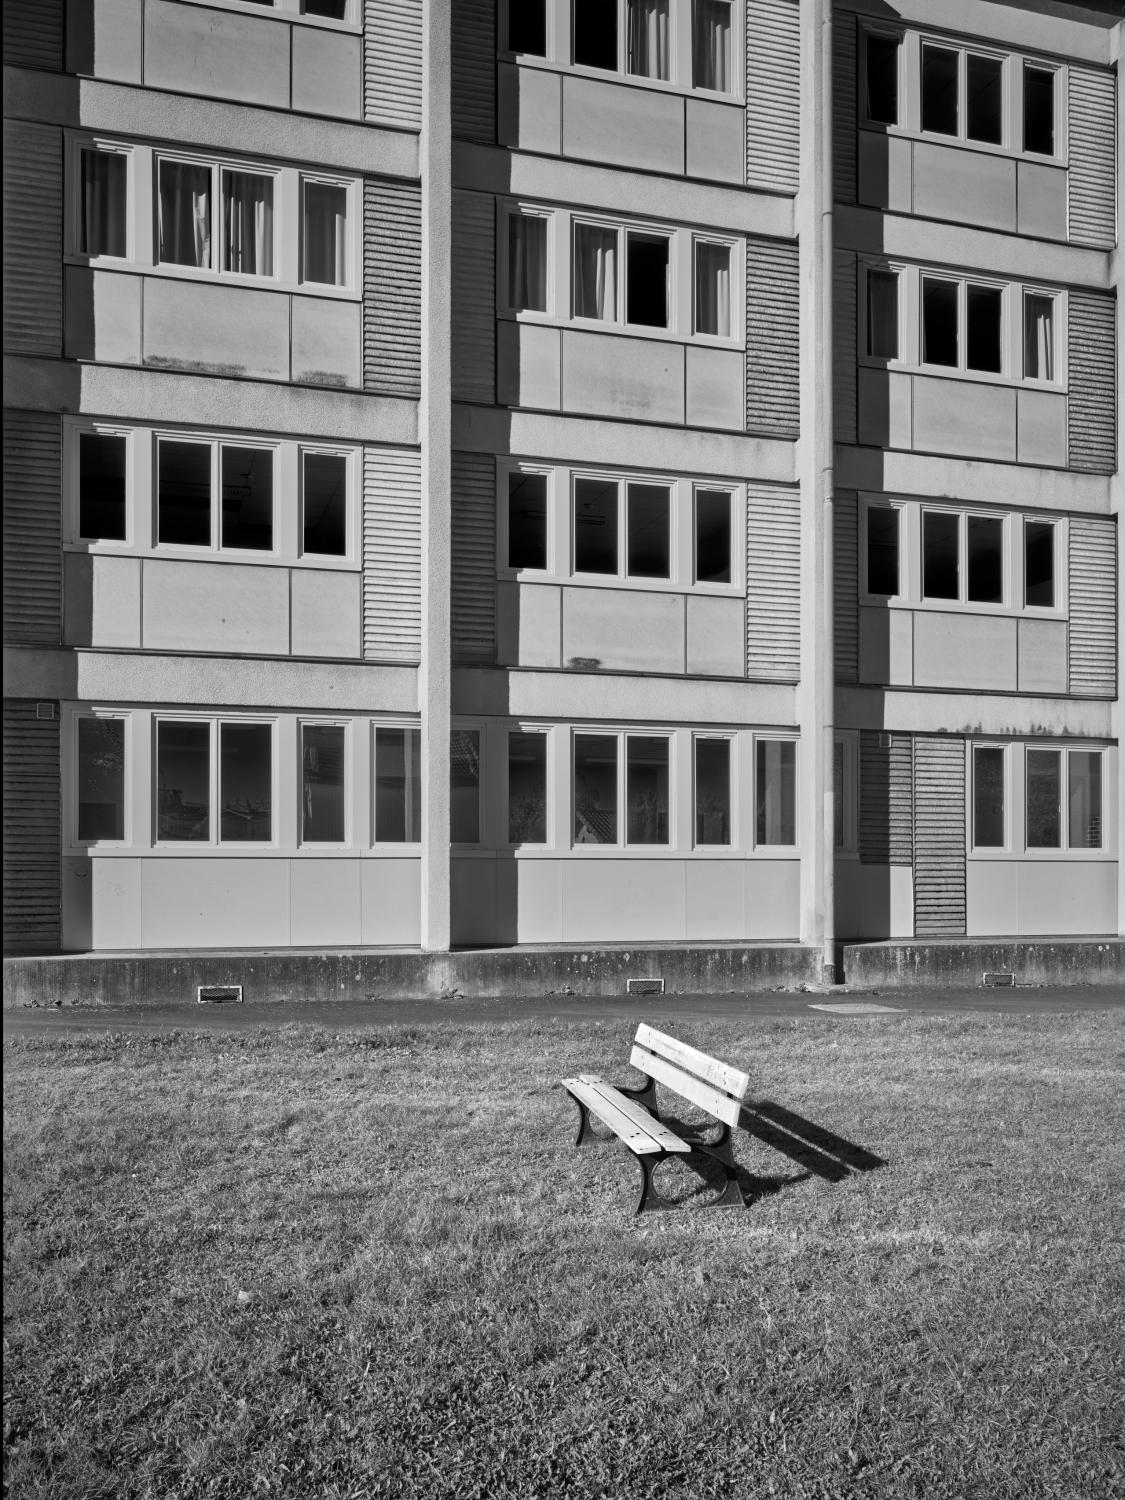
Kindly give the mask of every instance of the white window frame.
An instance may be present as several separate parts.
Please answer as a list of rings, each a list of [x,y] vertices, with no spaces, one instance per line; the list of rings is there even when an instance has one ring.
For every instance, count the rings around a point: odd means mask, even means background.
[[[857,109],[860,125],[880,131],[889,131],[902,128],[907,86],[905,62],[905,34],[902,29],[861,22],[858,30],[857,49]],[[866,42],[869,35],[893,42],[897,45],[897,106],[898,118],[895,122],[874,121],[866,114],[865,105],[868,94],[867,63],[867,49]]]
[[[690,551],[690,570],[683,582],[694,592],[720,593],[726,595],[745,591],[743,575],[745,544],[743,528],[739,524],[739,509],[745,515],[745,506],[738,507],[740,492],[738,488],[722,481],[709,482],[697,479],[691,482]],[[702,491],[727,494],[728,504],[731,579],[729,583],[718,583],[698,578],[698,496]]]
[[[343,851],[353,848],[354,824],[353,753],[352,748],[354,721],[344,717],[310,716],[298,714],[296,718],[297,775],[295,791],[297,797],[295,841],[298,849],[319,852]],[[339,728],[343,730],[343,781],[344,839],[335,841],[321,841],[305,839],[304,831],[303,779],[304,775],[304,732],[306,728]]]
[[[911,592],[909,584],[910,572],[908,553],[907,504],[896,497],[879,495],[861,495],[859,510],[858,559],[858,577],[859,595],[862,602],[880,604],[911,601]],[[869,585],[868,515],[871,509],[891,509],[896,513],[898,521],[898,591],[892,595],[872,592]]]
[[[628,584],[638,588],[667,585],[682,576],[682,562],[678,555],[676,515],[676,482],[672,477],[661,475],[640,476],[608,473],[576,468],[571,471],[569,494],[569,520],[572,575],[577,583]],[[667,577],[653,577],[629,574],[628,569],[628,522],[629,490],[631,485],[647,485],[667,489],[669,500],[669,567]],[[615,573],[583,572],[577,568],[577,533],[576,484],[583,479],[617,486],[617,569]]]
[[[218,280],[258,287],[270,287],[280,280],[282,227],[284,220],[281,172],[278,168],[252,162],[173,149],[153,148],[153,245],[154,267],[161,273],[197,279]],[[159,210],[161,171],[165,164],[193,166],[210,173],[210,265],[198,267],[162,260],[160,256]],[[273,273],[247,273],[223,268],[225,245],[225,219],[222,195],[224,172],[242,171],[273,180]]]
[[[1110,789],[1107,783],[1105,746],[1101,744],[1076,744],[1072,741],[1047,740],[1041,741],[1023,740],[1020,759],[1024,793],[1023,797],[1021,833],[1025,858],[1039,860],[1105,859],[1112,856],[1109,848],[1111,832],[1106,812]],[[1057,845],[1031,845],[1028,836],[1029,799],[1027,795],[1029,755],[1033,752],[1044,752],[1058,755],[1060,767],[1058,809],[1060,839]],[[1069,796],[1070,782],[1070,758],[1072,754],[1097,754],[1099,758],[1099,771],[1101,806],[1101,844],[1093,848],[1071,844]]]
[[[633,857],[666,857],[678,850],[677,830],[679,825],[678,790],[678,772],[679,736],[673,728],[657,724],[623,727],[601,724],[573,724],[569,732],[569,789],[567,837],[562,846],[582,858],[612,853],[628,852]],[[616,842],[580,844],[575,837],[575,759],[577,737],[590,735],[615,739],[617,744],[616,785]],[[628,742],[629,737],[643,739],[662,739],[668,744],[668,807],[667,819],[668,837],[663,843],[632,843],[627,840],[627,776]]]
[[[313,441],[296,441],[296,461],[297,531],[295,541],[296,560],[316,568],[345,568],[353,570],[358,566],[360,539],[359,495],[362,489],[362,452],[355,447],[326,444]],[[337,457],[345,460],[345,549],[343,554],[318,553],[307,549],[304,542],[305,520],[305,459],[306,455]]]
[[[179,854],[213,853],[220,851],[228,857],[244,852],[278,849],[281,813],[278,715],[216,712],[206,713],[170,708],[153,712],[151,722],[151,786],[152,848]],[[204,723],[209,726],[209,835],[207,839],[178,841],[159,838],[159,726],[163,723],[190,723]],[[226,841],[221,840],[221,805],[220,729],[223,724],[238,726],[266,724],[270,729],[271,838],[267,840]]]
[[[904,340],[907,323],[905,266],[901,263],[887,262],[861,261],[857,299],[857,334],[860,358],[863,363],[878,368],[894,367],[904,362]],[[872,273],[894,275],[896,279],[897,344],[898,352],[896,356],[883,356],[870,354],[867,349],[869,334],[869,278]]]
[[[297,191],[298,199],[296,232],[299,266],[297,280],[302,290],[309,294],[329,296],[345,294],[358,290],[362,277],[361,228],[362,200],[357,179],[328,172],[314,171],[301,171],[298,175]],[[306,188],[309,184],[342,188],[346,193],[345,278],[343,283],[316,282],[308,280],[305,273],[305,239],[306,235],[305,204]]]
[[[242,15],[252,15],[282,21],[288,24],[299,24],[359,34],[363,31],[362,7],[361,0],[346,0],[347,10],[346,16],[343,20],[307,13],[305,9],[305,0],[262,0],[262,4],[249,0],[187,0],[187,3],[204,5],[209,9],[229,10]]]
[[[201,432],[186,433],[158,428],[153,431],[153,480],[152,553],[156,556],[174,555],[178,558],[224,557],[230,560],[276,562],[279,556],[279,456],[277,442],[258,437],[246,438]],[[160,542],[159,537],[159,454],[161,442],[191,443],[210,448],[211,495],[210,541],[208,546]],[[270,550],[227,547],[222,546],[222,450],[226,448],[243,448],[270,453],[272,457],[272,491],[271,546]]]
[[[119,268],[131,264],[137,256],[137,150],[132,144],[98,134],[74,133],[66,137],[65,177],[66,230],[64,240],[66,257],[69,261],[83,265]],[[81,250],[82,198],[82,179],[81,158],[84,150],[125,157],[126,163],[126,252],[124,256],[99,255],[92,256]]]
[[[130,849],[134,846],[133,781],[135,763],[133,749],[133,714],[128,708],[122,709],[108,706],[93,705],[89,706],[65,706],[62,711],[62,756],[63,852],[90,853]],[[123,725],[123,837],[119,839],[80,839],[78,831],[78,822],[80,798],[77,779],[80,770],[78,743],[80,721],[89,719],[122,721]]]
[[[918,370],[927,375],[957,374],[970,379],[1011,383],[1021,377],[1015,375],[1011,360],[1011,345],[1013,336],[1011,310],[1012,285],[988,276],[965,276],[938,270],[922,270],[919,280],[918,317]],[[924,295],[926,282],[953,285],[957,291],[957,365],[926,363],[924,344]],[[999,338],[1001,367],[999,371],[986,371],[968,367],[968,293],[970,288],[1000,292],[1000,317]],[[1022,339],[1022,315],[1020,320],[1020,334]]]
[[[742,826],[741,791],[739,769],[739,738],[736,732],[700,729],[691,731],[691,752],[690,756],[691,794],[690,816],[691,822],[691,849],[713,853],[728,854],[740,848],[739,830]],[[726,843],[708,843],[698,837],[699,792],[697,758],[700,741],[722,741],[728,744],[728,792],[730,837]]]
[[[966,745],[967,761],[966,788],[966,842],[968,855],[995,858],[1011,852],[1013,845],[1013,829],[1015,825],[1012,777],[1012,758],[1008,742],[985,738],[968,740]],[[976,845],[975,814],[976,799],[975,778],[976,754],[977,750],[998,750],[1002,752],[1002,805],[1003,839],[1000,845]]]
[[[769,858],[787,858],[799,854],[802,846],[801,803],[800,789],[801,759],[800,735],[794,733],[767,731],[754,731],[751,740],[750,767],[750,792],[751,804],[749,822],[750,846],[760,855]],[[791,743],[795,746],[794,759],[794,806],[793,810],[794,840],[792,844],[768,843],[758,840],[757,819],[758,808],[757,753],[759,743]]]
[[[497,578],[536,581],[542,581],[561,573],[563,569],[557,556],[559,549],[556,536],[557,525],[556,486],[559,471],[550,465],[519,461],[498,464],[497,557]],[[511,477],[517,475],[540,476],[545,479],[545,545],[546,563],[545,568],[513,567],[509,562],[510,524],[509,490]]]
[[[541,205],[512,200],[502,203],[498,220],[497,263],[499,274],[499,284],[497,290],[497,307],[513,317],[554,320],[557,316],[556,225],[558,213]],[[510,237],[509,222],[515,217],[542,219],[547,225],[545,238],[546,250],[545,282],[547,308],[542,310],[515,308],[510,299]]]
[[[741,281],[736,238],[707,232],[692,233],[690,246],[691,316],[690,328],[693,341],[698,341],[707,346],[728,347],[739,332],[738,316],[739,300],[736,294],[736,285]],[[698,261],[697,250],[703,245],[727,249],[729,255],[730,305],[730,331],[726,334],[710,334],[700,331],[697,326]]]
[[[974,42],[953,41],[948,38],[923,34],[920,38],[919,54],[918,131],[925,139],[1007,152],[1012,138],[1011,83],[1012,55],[989,44],[980,45]],[[953,52],[957,57],[957,132],[945,133],[925,129],[921,121],[922,75],[924,52],[927,47]],[[968,84],[967,79],[968,59],[970,55],[1001,63],[1001,142],[982,142],[968,137]]]
[[[421,839],[414,841],[405,839],[400,841],[378,840],[376,820],[377,812],[376,773],[377,765],[377,735],[379,731],[412,730],[421,734],[421,719],[399,716],[371,719],[368,734],[368,774],[370,797],[369,824],[367,831],[367,845],[381,857],[417,857],[422,849]],[[424,782],[420,771],[418,791],[420,810],[424,797]]]
[[[63,445],[64,545],[81,546],[83,550],[118,553],[132,552],[136,545],[135,503],[137,455],[136,430],[116,423],[93,420],[70,421],[64,418]],[[87,434],[123,438],[126,444],[125,538],[117,540],[88,537],[82,532],[80,500],[81,486],[81,437]]]
[[[960,507],[924,502],[920,507],[920,604],[926,608],[945,605],[959,605],[969,612],[992,610],[1013,614],[1012,565],[1012,513],[973,506]],[[925,518],[929,514],[953,516],[958,522],[958,598],[950,599],[927,596],[925,592]],[[1001,547],[1002,599],[998,601],[971,601],[968,597],[969,554],[968,545],[968,529],[970,518],[1001,522]]]
[[[966,845],[968,858],[973,862],[1095,863],[1113,864],[1117,862],[1120,839],[1117,810],[1116,747],[1107,741],[1079,741],[1055,737],[1002,739],[985,736],[966,741]],[[1044,751],[1060,754],[1059,818],[1061,842],[1056,846],[1029,846],[1027,839],[1028,830],[1027,761],[1031,751]],[[1100,758],[1102,846],[1090,848],[1070,844],[1069,793],[1069,757],[1074,753],[1097,754]],[[975,750],[996,749],[1003,751],[1004,839],[1003,846],[976,846],[973,819]]]

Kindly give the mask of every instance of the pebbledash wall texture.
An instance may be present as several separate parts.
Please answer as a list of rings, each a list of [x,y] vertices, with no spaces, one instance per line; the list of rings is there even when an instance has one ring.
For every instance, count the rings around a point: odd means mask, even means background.
[[[830,964],[839,940],[1122,935],[1119,586],[1122,5],[1028,0],[605,0],[7,0],[5,5],[4,928],[13,954],[651,943],[794,944]]]

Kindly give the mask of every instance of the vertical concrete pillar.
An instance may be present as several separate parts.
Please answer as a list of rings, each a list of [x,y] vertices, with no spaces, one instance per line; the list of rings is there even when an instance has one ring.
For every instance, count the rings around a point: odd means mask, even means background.
[[[420,424],[422,493],[422,645],[418,687],[421,724],[422,805],[421,938],[423,949],[441,951],[449,949],[451,929],[450,855],[451,573],[451,152],[451,0],[428,0],[423,9],[423,119],[421,137],[422,262],[422,354]]]
[[[835,982],[833,727],[834,723],[833,548],[834,471],[833,466],[832,211],[832,0],[801,0],[801,56],[800,183],[797,201],[800,283],[800,433],[798,463],[801,497],[801,679],[798,694],[798,716],[800,731],[801,941],[820,950],[824,982]]]
[[[1125,416],[1122,411],[1122,395],[1125,391],[1125,312],[1122,299],[1125,291],[1125,248],[1122,243],[1125,213],[1125,179],[1122,166],[1125,162],[1125,21],[1114,27],[1112,55],[1117,68],[1117,152],[1118,172],[1116,180],[1118,237],[1116,248],[1111,256],[1111,279],[1117,298],[1117,384],[1118,398],[1116,471],[1111,480],[1111,512],[1118,520],[1117,597],[1117,688],[1111,712],[1111,732],[1117,745],[1118,869],[1117,891],[1118,901],[1117,913],[1118,935],[1125,937],[1125,853],[1121,830],[1125,823],[1125,711],[1122,701],[1121,685],[1125,667],[1125,559],[1123,553],[1121,529],[1125,515]]]

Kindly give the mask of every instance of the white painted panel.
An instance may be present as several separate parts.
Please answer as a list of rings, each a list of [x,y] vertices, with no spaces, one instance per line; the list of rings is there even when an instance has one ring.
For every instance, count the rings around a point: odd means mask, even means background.
[[[1018,165],[1018,234],[1056,240],[1065,240],[1067,236],[1067,170],[1062,167],[1022,161]]]
[[[913,210],[915,214],[945,221],[980,225],[1011,232],[1016,228],[1016,178],[1014,161],[1005,157],[977,152],[963,148],[919,141],[914,143]]]
[[[359,388],[362,382],[361,363],[361,305],[356,302],[296,295],[292,299],[292,380],[313,384]]]
[[[1015,691],[1017,683],[1016,621],[1012,618],[934,611],[920,609],[914,612],[914,686],[1004,691]]]
[[[686,670],[689,674],[740,677],[745,675],[745,647],[744,642],[745,600],[691,595],[686,597],[687,625],[686,650]]]
[[[746,865],[746,900],[749,924],[747,936],[751,939],[785,941],[797,941],[800,932],[799,896],[800,860],[793,858],[748,861]]]
[[[690,346],[686,350],[686,421],[691,426],[739,431],[743,430],[745,407],[745,356],[738,351]]]
[[[290,860],[283,858],[169,857],[143,859],[143,892],[142,947],[231,947],[285,946],[289,943],[289,902]]]
[[[497,389],[499,404],[558,411],[561,400],[560,347],[561,331],[555,328],[502,320],[497,323]]]
[[[505,146],[557,156],[561,150],[561,74],[502,62],[498,69],[498,130],[500,143]]]
[[[684,346],[652,340],[600,334],[568,329],[563,333],[563,408],[566,412],[680,424],[684,423]]]
[[[145,364],[171,366],[195,372],[254,376],[286,382],[289,374],[289,298],[285,293],[260,291],[153,276],[145,279],[143,354]]]
[[[147,87],[236,100],[241,103],[289,107],[289,27],[268,19],[159,0],[147,0],[145,19],[145,83]]]
[[[1116,892],[1117,871],[1115,863],[1084,861],[1036,861],[1028,859],[1019,862],[1019,932],[1021,936],[1050,935],[1115,934],[1117,930]]]
[[[966,871],[966,933],[968,937],[1013,936],[1019,933],[1019,865],[1012,861],[985,861],[969,859]]]
[[[913,647],[912,612],[903,610],[893,610],[879,606],[861,606],[859,612],[859,674],[861,682],[903,686],[911,685],[913,678]]]
[[[361,653],[360,577],[358,573],[293,569],[291,575],[291,638],[293,655],[357,658]]]
[[[68,553],[64,555],[65,591],[65,639],[68,644],[138,649],[141,644],[141,559]]]
[[[857,372],[857,411],[858,439],[861,444],[906,449],[912,446],[912,396],[910,375],[861,366]]]
[[[561,663],[561,590],[558,586],[503,581],[498,586],[498,653],[500,662],[525,666],[559,667]]]
[[[894,212],[907,213],[911,211],[912,187],[912,141],[867,130],[858,131],[858,201],[863,205],[888,209]]]
[[[142,83],[143,0],[66,0],[66,68],[69,73],[92,76],[102,79],[137,84]]]
[[[564,881],[564,941],[572,942],[661,940],[682,941],[685,937],[685,873],[683,860],[655,860],[573,859],[566,862]]]
[[[158,649],[285,654],[289,652],[289,573],[287,569],[245,565],[153,559],[143,563],[143,643],[146,650]]]
[[[374,859],[361,860],[362,941],[364,945],[379,946],[417,945],[421,940],[420,903],[421,865],[419,859],[408,858]]]
[[[91,946],[97,950],[134,948],[142,945],[142,918],[145,899],[143,861],[139,858],[94,858],[89,861],[90,878],[87,882],[90,892]]]
[[[745,113],[742,106],[689,97],[686,102],[686,172],[689,177],[735,183],[743,182],[745,155]]]
[[[298,947],[337,946],[357,946],[362,943],[361,904],[361,861],[351,853],[334,858],[298,859],[291,860],[291,944]]]
[[[561,942],[563,933],[563,879],[566,860],[516,860],[518,917],[518,941],[522,943]]]
[[[1016,454],[1015,389],[948,378],[917,375],[913,377],[913,448],[926,452],[1014,461]]]
[[[1018,691],[1048,694],[1065,694],[1068,690],[1068,635],[1066,621],[1021,619],[1018,623]]]
[[[141,307],[143,280],[140,276],[69,266],[65,270],[65,301],[64,350],[67,357],[119,364],[138,364],[141,358]]]
[[[651,169],[666,174],[682,174],[684,170],[684,100],[678,95],[635,88],[625,88],[616,83],[565,75],[563,87],[563,154],[569,158]]]
[[[749,921],[745,889],[745,861],[697,860],[685,861],[685,937],[687,941],[740,941],[749,936]]]
[[[865,864],[855,859],[837,859],[835,885],[836,932],[840,940],[877,940],[913,937],[913,872],[909,865]]]
[[[61,941],[63,950],[88,951],[93,947],[92,904],[92,878],[91,861],[84,856],[62,858],[60,866]]]
[[[312,27],[295,25],[292,29],[292,109],[322,116],[359,120],[363,107],[361,36]]]
[[[685,671],[684,642],[684,599],[682,595],[592,588],[564,588],[562,651],[564,665],[591,662],[603,670],[621,670],[680,673]]]
[[[1022,463],[1065,467],[1067,463],[1067,436],[1066,397],[1061,393],[1026,390],[1017,391],[1018,426],[1017,430],[1018,460]]]

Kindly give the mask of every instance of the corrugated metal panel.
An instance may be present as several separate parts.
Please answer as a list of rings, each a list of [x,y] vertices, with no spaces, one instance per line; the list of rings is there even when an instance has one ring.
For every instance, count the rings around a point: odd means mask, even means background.
[[[452,109],[453,136],[493,144],[496,137],[496,45],[494,0],[456,0],[453,10]]]
[[[800,534],[800,496],[796,487],[751,483],[747,488],[747,674],[752,679],[797,682],[800,676],[800,603],[801,581]]]
[[[865,863],[910,865],[913,857],[913,762],[911,736],[904,734],[881,735],[876,731],[862,731],[860,739],[859,849],[861,861]],[[880,744],[881,739],[887,739],[890,743]]]
[[[1076,696],[1113,698],[1117,690],[1116,630],[1117,566],[1117,525],[1108,518],[1074,516],[1069,522],[1069,691]]]
[[[422,0],[366,0],[364,48],[364,113],[367,120],[401,127],[420,128],[422,111]]]
[[[3,233],[4,260],[3,343],[7,351],[61,355],[62,341],[62,133],[57,127],[5,120],[3,131],[4,148]]]
[[[495,460],[490,456],[455,452],[452,456],[452,646],[454,660],[492,663],[496,655],[496,548],[495,529],[496,499]]]
[[[365,188],[364,282],[364,389],[408,397],[420,396],[421,358],[421,216],[420,185],[412,181],[371,181]]]
[[[747,291],[746,314],[747,336],[747,429],[749,433],[796,439],[799,432],[799,290],[797,244],[751,240],[747,242]]]
[[[851,252],[837,254],[834,258],[834,435],[837,442],[854,444],[857,440],[857,256]]]
[[[834,56],[833,60],[834,126],[833,148],[834,194],[837,201],[855,203],[857,196],[857,22],[855,15],[837,9],[833,19]]]
[[[837,681],[853,683],[858,680],[858,497],[855,491],[836,492],[834,504],[834,590],[835,672]]]
[[[1071,64],[1068,71],[1070,162],[1068,177],[1069,236],[1072,242],[1111,249],[1116,241],[1115,187],[1116,182],[1115,129],[1115,79],[1112,73],[1097,71]]]
[[[914,937],[965,935],[966,919],[965,747],[962,739],[946,736],[918,736],[915,740],[915,802]]]
[[[3,578],[4,586],[3,617],[6,640],[58,644],[61,639],[61,431],[59,415],[5,409],[3,421]]]
[[[495,208],[492,196],[454,190],[452,207],[453,275],[452,386],[454,399],[492,403],[496,400],[495,367]]]
[[[1068,353],[1069,375],[1068,424],[1069,467],[1090,472],[1113,473],[1115,466],[1117,403],[1115,360],[1116,307],[1112,296],[1073,288],[1068,295]]]
[[[60,727],[58,703],[53,704],[53,718],[39,718],[35,701],[5,700],[3,706],[3,843],[3,911],[5,951],[53,953],[61,946],[61,916]]]
[[[363,633],[365,657],[383,661],[419,662],[421,650],[421,457],[417,451],[368,448],[364,456]]]
[[[59,71],[63,61],[63,0],[3,0],[3,52],[5,65]]]
[[[751,0],[748,6],[746,74],[747,185],[787,192],[797,191],[799,170],[800,89],[800,45],[799,12],[796,0]]]

